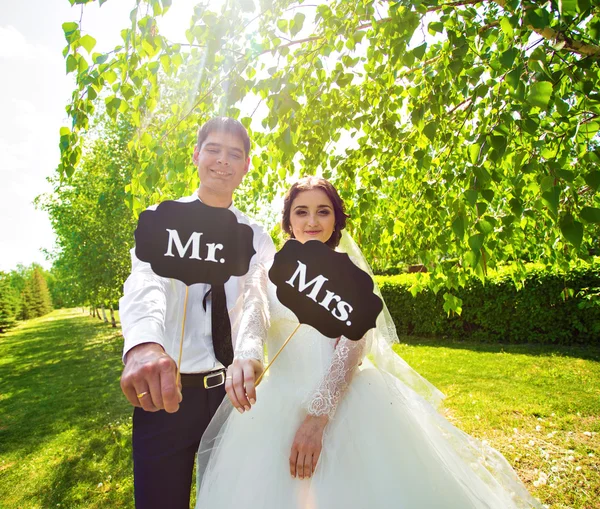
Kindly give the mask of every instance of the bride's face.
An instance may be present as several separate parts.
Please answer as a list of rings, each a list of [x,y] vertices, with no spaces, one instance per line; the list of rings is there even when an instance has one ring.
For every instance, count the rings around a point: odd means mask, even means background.
[[[328,241],[334,231],[335,223],[335,216],[332,202],[324,191],[320,189],[313,189],[299,193],[293,201],[290,210],[290,222],[293,234],[296,239],[303,243],[309,240],[318,240],[324,243]]]

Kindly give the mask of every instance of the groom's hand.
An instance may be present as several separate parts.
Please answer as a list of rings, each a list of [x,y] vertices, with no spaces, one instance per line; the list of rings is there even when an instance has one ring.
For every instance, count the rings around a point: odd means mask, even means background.
[[[170,413],[176,412],[182,399],[181,387],[177,385],[176,374],[176,363],[164,350],[158,343],[146,343],[135,346],[128,352],[125,359],[126,363],[121,378],[121,389],[131,404],[142,408],[146,411],[154,412],[163,409]]]
[[[228,396],[234,407],[241,413],[250,410],[252,405],[256,403],[256,389],[255,380],[259,377],[263,370],[263,365],[258,359],[234,359],[233,363],[228,367],[226,376],[225,389]]]

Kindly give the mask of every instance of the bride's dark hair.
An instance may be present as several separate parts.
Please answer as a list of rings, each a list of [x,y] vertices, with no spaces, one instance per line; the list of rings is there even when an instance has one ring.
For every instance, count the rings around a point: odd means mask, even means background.
[[[281,225],[283,230],[292,238],[294,237],[290,221],[291,206],[296,197],[302,192],[317,189],[322,190],[328,197],[333,205],[335,221],[334,230],[331,236],[325,244],[334,249],[339,243],[342,235],[342,231],[346,226],[346,220],[348,216],[344,210],[344,205],[338,193],[331,183],[322,178],[311,176],[307,176],[294,183],[287,192],[284,198],[284,204]]]

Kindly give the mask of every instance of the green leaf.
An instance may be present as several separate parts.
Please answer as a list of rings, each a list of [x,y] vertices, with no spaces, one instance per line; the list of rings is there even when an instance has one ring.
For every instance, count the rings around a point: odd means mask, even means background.
[[[283,32],[287,32],[288,30],[288,21],[284,19],[279,19],[277,22],[277,27]]]
[[[428,30],[431,35],[435,35],[435,33],[442,33],[444,29],[444,27],[443,23],[439,22],[431,22],[428,26]]]
[[[76,70],[78,66],[78,62],[76,58],[72,55],[68,55],[66,62],[66,70],[67,74],[72,72]]]
[[[577,0],[578,13],[579,12],[584,12],[590,8],[591,6],[591,1],[589,0]]]
[[[80,75],[86,71],[89,67],[89,65],[86,60],[83,56],[79,55],[78,60],[78,65],[77,70]]]
[[[511,207],[511,212],[516,216],[521,216],[523,210],[521,201],[517,198],[513,198],[509,201],[510,209]]]
[[[467,251],[464,255],[463,257],[467,265],[471,267],[476,267],[479,262],[480,254],[479,252]]]
[[[521,82],[521,76],[523,72],[522,66],[518,66],[518,67],[511,71],[507,74],[505,80],[508,85],[514,90],[516,90]]]
[[[507,144],[507,140],[506,136],[498,135],[494,135],[489,137],[489,141],[492,146],[498,153],[500,157],[503,155],[506,150]]]
[[[535,28],[539,29],[543,29],[549,26],[550,21],[549,12],[542,8],[538,8],[536,9],[526,9],[526,22],[531,25]]]
[[[554,185],[552,188],[542,194],[542,200],[547,206],[555,217],[558,215],[558,208],[560,196],[560,188]]]
[[[305,18],[305,14],[299,12],[297,13],[296,13],[293,19],[293,27],[291,23],[290,24],[290,34],[293,36],[297,35],[301,30],[302,29]]]
[[[477,163],[481,149],[481,145],[477,144],[473,144],[468,147],[468,149],[470,162],[473,164],[477,164]]]
[[[492,201],[494,197],[494,191],[493,191],[489,189],[486,189],[481,191],[481,194],[484,199],[489,202],[493,202]]]
[[[412,52],[416,59],[421,60],[423,57],[426,51],[427,47],[427,43],[423,43],[423,44],[413,49]]]
[[[455,218],[455,219],[452,224],[452,229],[454,233],[459,240],[461,240],[464,238],[465,224],[464,215],[460,215]]]
[[[558,176],[562,179],[570,183],[574,182],[575,176],[576,176],[574,171],[572,171],[564,169],[558,169],[557,172]]]
[[[443,296],[444,300],[443,308],[445,312],[447,312],[449,316],[451,312],[457,313],[459,316],[462,312],[462,306],[463,300],[449,293],[445,293]]]
[[[573,15],[577,13],[577,0],[558,0],[559,10],[562,16],[566,16]]]
[[[472,251],[479,251],[483,245],[484,240],[485,236],[482,234],[477,234],[470,236],[468,240],[468,243]]]
[[[502,65],[504,69],[510,69],[513,67],[514,61],[519,52],[515,47],[509,49],[502,53],[499,60]]]
[[[591,139],[597,134],[600,129],[600,122],[587,122],[589,123],[584,123],[580,125],[579,130],[579,134],[583,134],[586,139]]]
[[[580,248],[583,237],[583,227],[582,223],[574,220],[573,216],[569,213],[568,213],[560,219],[559,226],[561,231],[565,239],[576,248]]]
[[[596,170],[592,170],[592,171],[585,175],[584,178],[585,181],[588,186],[595,191],[597,191],[600,186],[600,171]]]
[[[403,232],[404,228],[404,224],[401,221],[397,220],[396,220],[394,224],[393,231],[395,235],[399,235]]]
[[[93,37],[89,35],[85,35],[79,39],[79,44],[84,47],[89,54],[91,54],[91,52],[95,46],[96,45],[96,41]]]
[[[551,176],[545,176],[542,180],[540,185],[542,192],[545,192],[554,187],[554,184],[555,178]]]
[[[103,75],[103,76],[107,83],[111,84],[115,82],[117,78],[117,74],[113,71],[111,69],[110,71],[106,71]]]
[[[480,219],[477,224],[477,227],[482,234],[487,235],[493,232],[494,228],[494,226],[488,221],[484,219]]]
[[[471,204],[469,205],[474,206],[477,200],[478,196],[478,192],[474,190],[466,190],[464,194],[466,199]]]
[[[292,153],[294,152],[294,148],[291,135],[291,131],[289,127],[287,127],[284,131],[282,136],[283,144],[283,150],[287,153]]]
[[[600,223],[600,208],[590,207],[583,207],[580,213],[580,217],[589,223]]]
[[[549,102],[553,89],[552,83],[545,81],[537,82],[531,85],[527,98],[527,102],[529,102],[532,106],[536,106],[542,109],[546,108]]]
[[[423,132],[431,142],[435,139],[435,134],[437,130],[437,126],[436,123],[432,122],[430,123],[429,123],[424,127]]]
[[[108,58],[108,55],[106,54],[94,53],[92,56],[92,58],[93,62],[97,64],[101,64],[105,63]]]
[[[512,25],[507,17],[503,17],[500,22],[500,25],[502,30],[506,35],[508,37],[512,39],[514,36],[514,31]]]
[[[65,36],[68,42],[71,40],[69,38],[72,33],[78,29],[78,24],[75,22],[67,22],[62,24],[62,28]]]
[[[70,136],[66,135],[61,135],[63,136],[60,136],[59,146],[61,150],[61,153],[65,151],[69,148],[70,144]]]

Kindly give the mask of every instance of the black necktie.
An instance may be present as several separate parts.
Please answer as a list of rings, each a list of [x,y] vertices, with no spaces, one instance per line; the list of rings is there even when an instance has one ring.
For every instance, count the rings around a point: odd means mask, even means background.
[[[226,368],[233,362],[233,352],[231,332],[231,325],[227,308],[225,289],[223,284],[219,285],[211,285],[211,287],[204,297],[203,302],[204,309],[206,312],[206,300],[209,294],[211,294],[211,321],[212,337],[214,352],[217,360],[223,364]]]

